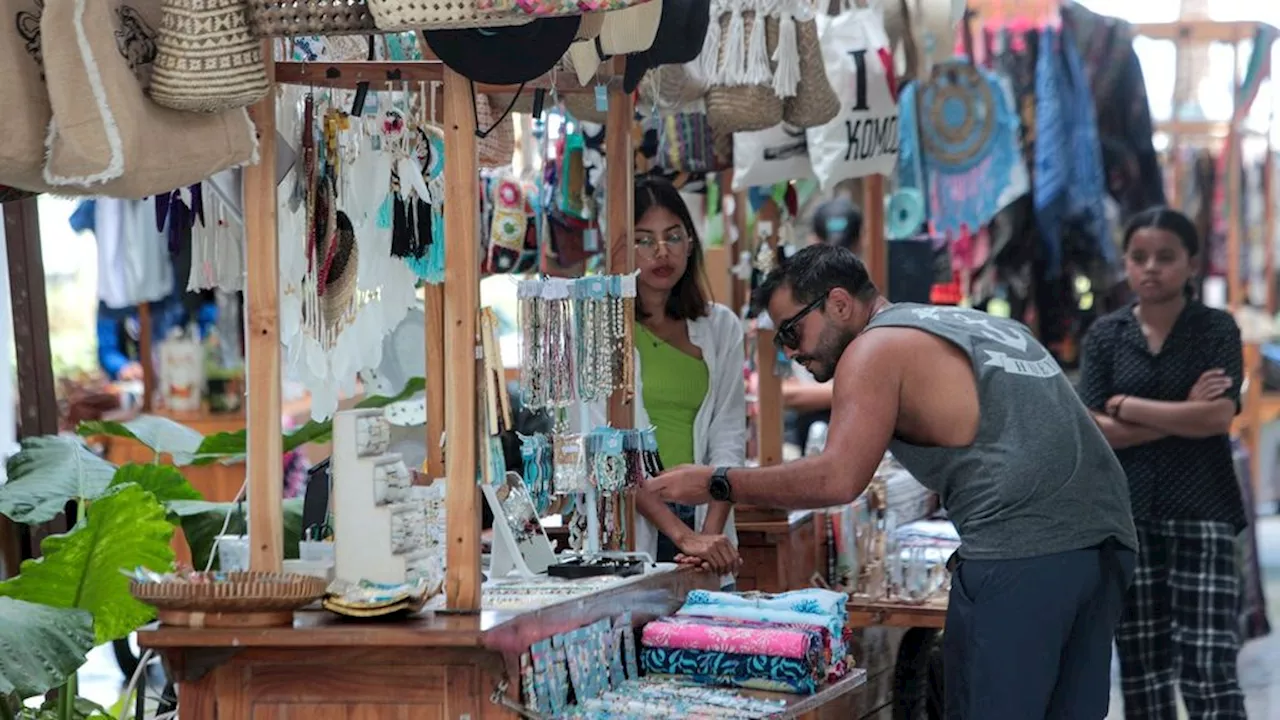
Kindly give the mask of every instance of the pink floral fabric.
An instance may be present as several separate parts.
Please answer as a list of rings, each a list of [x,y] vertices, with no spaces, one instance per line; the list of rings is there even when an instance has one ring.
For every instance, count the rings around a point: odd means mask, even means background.
[[[669,619],[651,622],[643,628],[642,641],[645,646],[670,649],[679,649],[803,659],[823,655],[823,634],[796,628],[772,628],[757,626],[740,626],[718,623],[681,621]]]

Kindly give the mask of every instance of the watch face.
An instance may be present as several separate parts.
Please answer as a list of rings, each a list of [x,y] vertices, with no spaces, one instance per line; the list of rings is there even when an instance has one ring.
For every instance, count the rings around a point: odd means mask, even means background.
[[[712,477],[709,487],[709,493],[714,501],[728,501],[730,493],[730,487],[727,478],[720,475]]]

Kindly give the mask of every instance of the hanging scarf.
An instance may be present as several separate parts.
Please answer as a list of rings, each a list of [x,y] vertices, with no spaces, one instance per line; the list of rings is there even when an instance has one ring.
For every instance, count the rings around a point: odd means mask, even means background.
[[[1035,147],[1035,169],[1034,206],[1045,252],[1045,277],[1054,278],[1061,272],[1063,255],[1062,246],[1065,228],[1070,222],[1085,233],[1096,252],[1110,263],[1116,261],[1116,251],[1110,240],[1104,204],[1106,184],[1092,96],[1075,43],[1070,39],[1070,30],[1065,28],[1061,36],[1056,28],[1047,27],[1041,30],[1036,78],[1036,116],[1038,125]]]

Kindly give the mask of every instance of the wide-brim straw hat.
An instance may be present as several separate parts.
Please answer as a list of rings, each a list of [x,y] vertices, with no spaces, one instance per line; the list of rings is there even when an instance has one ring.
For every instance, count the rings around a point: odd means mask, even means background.
[[[596,74],[602,61],[611,57],[647,51],[653,46],[662,17],[664,0],[648,0],[622,9],[606,12],[600,32],[594,40],[579,40],[571,44],[568,53],[580,84],[586,86]]]

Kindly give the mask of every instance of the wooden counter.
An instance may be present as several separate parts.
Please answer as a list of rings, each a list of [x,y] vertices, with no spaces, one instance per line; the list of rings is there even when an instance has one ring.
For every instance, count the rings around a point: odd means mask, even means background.
[[[520,654],[534,642],[629,610],[637,624],[675,612],[691,589],[716,589],[719,580],[710,573],[681,570],[662,572],[611,589],[526,612],[486,611],[474,615],[430,614],[404,621],[355,621],[320,611],[296,613],[294,627],[259,629],[194,629],[152,625],[138,633],[139,644],[160,651],[179,685],[182,720],[264,720],[279,718],[380,720],[384,718],[510,718],[515,716],[489,699],[510,678],[507,694],[516,696]]]
[[[814,574],[826,579],[826,535],[822,513],[810,511],[787,512],[744,507],[735,510],[735,523],[743,564],[737,576],[738,591],[781,592],[811,587]]]
[[[912,603],[900,601],[870,601],[853,598],[848,603],[849,618],[848,625],[854,628],[861,628],[877,626],[908,628],[921,628],[944,629],[948,605],[946,596],[941,596],[922,603]]]

